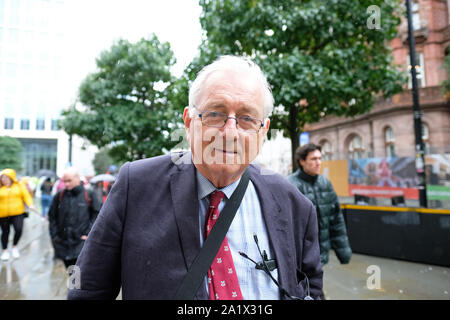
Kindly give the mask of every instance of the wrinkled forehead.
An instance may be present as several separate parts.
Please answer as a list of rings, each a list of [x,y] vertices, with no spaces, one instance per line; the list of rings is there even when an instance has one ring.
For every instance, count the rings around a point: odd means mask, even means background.
[[[234,102],[241,102],[246,105],[250,105],[257,109],[263,115],[263,86],[257,77],[244,71],[232,70],[217,70],[208,75],[205,79],[203,86],[200,91],[197,102],[201,108],[203,103],[209,100],[213,100],[228,99]]]

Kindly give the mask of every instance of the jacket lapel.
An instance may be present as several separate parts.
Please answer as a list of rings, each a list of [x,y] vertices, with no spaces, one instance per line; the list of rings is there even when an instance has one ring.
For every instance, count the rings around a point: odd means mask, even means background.
[[[199,208],[197,190],[195,175],[195,168],[190,159],[191,153],[187,152],[183,157],[186,161],[180,164],[176,164],[170,178],[171,194],[176,222],[181,241],[182,248],[187,270],[190,267],[200,249],[199,220]]]
[[[195,167],[192,162],[191,153],[187,152],[175,163],[174,159],[175,167],[173,172],[170,177],[171,193],[176,223],[181,241],[182,252],[185,260],[186,269],[189,270],[194,260],[200,251],[199,207],[198,194],[195,173]],[[205,287],[201,285],[194,299],[209,299]]]
[[[293,257],[294,249],[292,246],[292,237],[289,233],[289,224],[285,214],[282,214],[281,207],[276,196],[273,194],[264,178],[259,173],[255,168],[252,171],[251,179],[256,189],[260,203],[263,216],[268,234],[269,240],[278,265],[278,275],[280,284],[288,290],[290,289],[285,286],[293,281],[289,278],[296,275],[295,262]]]

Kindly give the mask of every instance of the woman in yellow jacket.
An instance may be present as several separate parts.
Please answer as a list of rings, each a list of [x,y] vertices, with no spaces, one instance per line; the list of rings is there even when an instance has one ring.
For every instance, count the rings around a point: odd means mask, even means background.
[[[4,169],[0,174],[0,222],[2,233],[1,239],[3,251],[1,256],[1,260],[5,261],[10,259],[10,254],[7,248],[10,229],[10,226],[13,225],[15,233],[13,240],[12,257],[17,258],[21,255],[16,247],[21,236],[23,227],[23,223],[25,216],[25,203],[29,208],[34,210],[33,201],[28,191],[25,186],[16,180],[16,172],[12,169]]]

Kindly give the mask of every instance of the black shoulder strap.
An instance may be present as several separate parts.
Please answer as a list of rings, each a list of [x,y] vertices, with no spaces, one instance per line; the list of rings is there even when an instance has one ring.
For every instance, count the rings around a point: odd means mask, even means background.
[[[241,180],[233,194],[223,209],[210,233],[206,239],[202,248],[192,264],[187,275],[183,280],[174,298],[176,300],[192,300],[203,281],[205,276],[213,261],[223,241],[245,193],[249,182],[249,173],[247,169],[242,176]]]

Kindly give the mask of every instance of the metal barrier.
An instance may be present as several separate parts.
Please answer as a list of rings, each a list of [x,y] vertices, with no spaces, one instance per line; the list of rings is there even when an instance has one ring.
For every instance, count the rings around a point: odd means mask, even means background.
[[[356,253],[410,261],[450,267],[450,210],[438,209],[361,205],[343,204],[341,206],[347,226],[347,230],[352,250]]]

